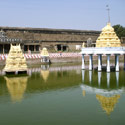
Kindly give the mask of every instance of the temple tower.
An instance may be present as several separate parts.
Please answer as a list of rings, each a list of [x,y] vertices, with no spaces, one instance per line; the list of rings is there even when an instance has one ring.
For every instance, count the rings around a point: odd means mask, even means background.
[[[27,66],[26,61],[21,49],[20,44],[18,45],[12,45],[11,43],[11,47],[9,52],[8,57],[6,61],[6,64],[3,70],[5,72],[15,72],[15,73],[27,71]]]
[[[118,37],[114,31],[114,29],[111,25],[110,23],[106,23],[108,24],[103,28],[101,33],[97,40],[96,41],[96,47],[120,47],[121,45],[120,39]]]

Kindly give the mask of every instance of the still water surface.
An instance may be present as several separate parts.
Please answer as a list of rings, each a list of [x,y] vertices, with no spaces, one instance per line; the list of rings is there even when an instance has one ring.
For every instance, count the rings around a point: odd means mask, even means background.
[[[35,125],[33,124],[42,125],[84,125],[82,124],[89,125],[104,125],[108,124],[113,125],[125,125],[125,71],[106,73],[107,72],[87,71],[82,71],[80,66],[75,67],[71,67],[59,68],[57,67],[46,70],[41,69],[37,72],[31,73],[30,75],[26,76],[9,77],[5,76],[0,76],[0,125]]]

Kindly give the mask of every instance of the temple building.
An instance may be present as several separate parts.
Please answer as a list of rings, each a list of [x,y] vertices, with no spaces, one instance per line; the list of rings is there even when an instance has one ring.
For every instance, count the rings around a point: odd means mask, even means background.
[[[27,72],[27,67],[26,60],[23,54],[19,43],[19,45],[12,45],[11,43],[11,47],[9,52],[8,57],[6,61],[6,64],[3,70],[5,73],[13,72],[16,73],[23,72]]]
[[[108,24],[103,28],[101,33],[97,40],[96,41],[96,46],[95,48],[89,47],[85,47],[83,42],[81,54],[82,54],[82,67],[83,71],[85,69],[84,56],[85,54],[89,55],[89,70],[92,70],[93,68],[93,55],[97,55],[98,57],[98,71],[102,71],[102,55],[106,55],[107,57],[107,64],[106,71],[109,72],[110,72],[110,57],[111,55],[115,55],[115,67],[116,71],[119,71],[119,56],[122,55],[124,56],[124,64],[125,62],[125,47],[123,47],[121,46],[121,42],[120,40],[114,31],[114,30],[110,23],[106,23]],[[125,64],[124,65],[125,67]]]
[[[29,28],[11,27],[0,27],[0,30],[2,30],[0,33],[0,53],[8,53],[10,48],[10,44],[14,41],[19,41],[19,42],[24,53],[38,53],[45,47],[50,52],[59,52],[57,51],[66,52],[77,51],[81,50],[81,47],[83,42],[86,43],[88,39],[91,39],[93,43],[95,43],[98,36],[99,36],[100,32],[101,31],[85,30],[81,30],[63,29],[57,29],[39,28]]]
[[[3,53],[4,54],[9,52],[10,48],[10,44],[15,44],[20,43],[21,44],[22,43],[22,39],[16,38],[8,38],[6,34],[2,29],[0,32],[0,53]]]

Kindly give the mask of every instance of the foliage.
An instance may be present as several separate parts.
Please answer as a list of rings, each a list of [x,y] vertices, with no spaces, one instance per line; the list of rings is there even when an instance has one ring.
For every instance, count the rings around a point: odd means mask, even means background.
[[[119,38],[124,37],[125,37],[125,27],[121,26],[119,23],[118,25],[114,25],[113,27],[116,33]]]

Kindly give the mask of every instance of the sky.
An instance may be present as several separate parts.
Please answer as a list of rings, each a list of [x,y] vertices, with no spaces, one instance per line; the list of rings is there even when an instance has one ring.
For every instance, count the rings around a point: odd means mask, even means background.
[[[0,13],[1,11],[0,20],[0,26],[17,27],[23,27],[44,28],[65,29],[91,30],[100,30],[105,26],[108,21],[108,13],[106,9],[106,5],[108,4],[110,8],[110,14],[111,22],[112,26],[115,25],[119,24],[123,26],[125,26],[125,0],[0,0]]]

